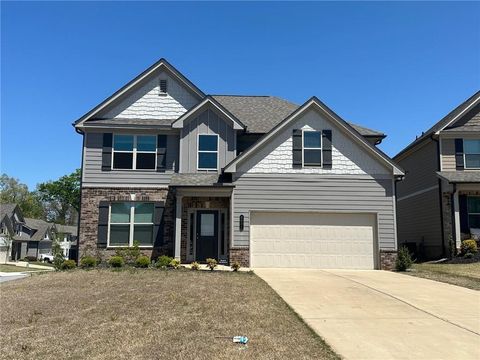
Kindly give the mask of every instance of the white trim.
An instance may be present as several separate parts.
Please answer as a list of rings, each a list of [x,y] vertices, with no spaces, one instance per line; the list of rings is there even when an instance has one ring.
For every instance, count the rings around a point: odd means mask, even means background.
[[[319,130],[309,129],[302,129],[302,168],[323,168],[323,131]],[[306,148],[304,143],[305,139],[304,135],[305,133],[306,132],[310,132],[319,133],[320,137],[320,147],[318,148],[312,148],[308,147]],[[307,150],[320,150],[320,164],[318,165],[313,165],[311,164],[305,165],[304,158],[304,151]]]
[[[397,224],[397,211],[396,207],[397,203],[396,198],[396,192],[395,179],[392,179],[392,200],[393,216],[394,222],[393,220],[394,234],[394,249],[398,251],[398,243]],[[377,228],[379,228],[379,224],[377,224]],[[378,221],[378,215],[377,217],[377,223]]]
[[[436,186],[431,186],[431,187],[420,190],[407,195],[397,198],[397,202],[413,197],[417,196],[422,194],[439,188],[439,185],[434,185]]]
[[[466,139],[462,138],[463,146],[463,161],[464,169],[467,170],[480,170],[480,167],[467,167],[466,160],[466,155],[480,155],[480,153],[469,153],[467,154],[465,150],[465,142],[468,141],[475,141],[480,142],[480,139]]]
[[[117,133],[113,133],[112,142],[112,153],[111,170],[120,171],[127,171],[131,170],[140,171],[146,171],[150,172],[152,171],[156,171],[157,167],[157,150],[158,146],[157,141],[157,136],[149,134],[135,134]],[[126,168],[114,168],[114,161],[115,153],[132,153],[132,168],[124,169]],[[153,168],[145,169],[137,169],[137,154],[154,154],[155,164]],[[133,136],[133,147],[131,151],[127,150],[115,150],[115,136]],[[155,141],[155,150],[149,151],[137,151],[137,139],[139,136],[148,137],[153,137]]]
[[[456,248],[460,248],[461,242],[461,238],[460,219],[459,198],[459,190],[457,189],[454,194],[453,204],[454,206],[454,226],[455,236]]]
[[[181,258],[181,233],[182,211],[182,202],[183,196],[177,195],[176,197],[175,218],[175,238],[174,255],[175,259],[180,260]]]
[[[219,134],[199,133],[197,135],[197,150],[196,155],[197,159],[196,164],[197,170],[204,171],[218,171],[219,167]],[[215,153],[217,154],[216,159],[216,167],[214,168],[200,168],[199,165],[199,154],[200,152],[205,153]],[[200,136],[216,136],[217,140],[217,149],[216,151],[206,150],[200,150],[199,147],[199,140]]]

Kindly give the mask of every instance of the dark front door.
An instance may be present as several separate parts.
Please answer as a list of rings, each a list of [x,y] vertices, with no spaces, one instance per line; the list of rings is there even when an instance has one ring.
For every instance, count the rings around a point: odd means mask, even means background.
[[[213,258],[218,260],[218,211],[206,210],[197,211],[197,223],[196,230],[197,228],[196,239],[196,257],[197,261],[205,262],[206,258]]]

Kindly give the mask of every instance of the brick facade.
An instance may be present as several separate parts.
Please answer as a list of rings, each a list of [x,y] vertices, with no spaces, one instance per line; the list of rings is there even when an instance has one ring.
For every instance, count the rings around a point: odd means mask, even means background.
[[[174,195],[166,188],[151,189],[137,188],[82,188],[81,199],[80,228],[79,241],[79,258],[86,254],[98,256],[104,260],[115,253],[114,249],[97,248],[98,221],[99,213],[99,205],[100,201],[133,201],[152,201],[165,201],[164,220],[164,242],[161,248],[147,249],[142,249],[143,253],[149,256],[153,259],[163,254],[173,256],[174,217]]]
[[[380,269],[383,270],[393,270],[395,267],[395,263],[397,256],[397,251],[393,250],[380,250]]]
[[[249,254],[250,256],[249,248],[230,248],[230,264],[234,262],[238,262],[243,267],[249,267]]]

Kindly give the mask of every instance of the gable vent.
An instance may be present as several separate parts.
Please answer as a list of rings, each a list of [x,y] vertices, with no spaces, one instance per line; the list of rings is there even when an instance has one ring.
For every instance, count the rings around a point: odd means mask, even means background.
[[[165,79],[161,79],[160,82],[160,93],[162,94],[166,94],[167,92],[167,80]]]

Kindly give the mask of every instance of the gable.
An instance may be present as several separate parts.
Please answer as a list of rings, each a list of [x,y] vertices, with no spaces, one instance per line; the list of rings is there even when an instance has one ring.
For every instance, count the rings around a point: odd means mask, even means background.
[[[476,126],[479,130],[480,128],[480,104],[478,104],[466,113],[460,118],[444,130],[454,129],[460,127],[465,127],[464,130],[468,130],[469,127],[473,127]]]
[[[198,103],[198,98],[182,84],[165,71],[161,70],[155,74],[137,85],[134,89],[97,114],[95,118],[106,119],[156,119],[161,120],[165,119],[174,120],[183,114]],[[167,93],[163,94],[160,90],[160,80],[167,80]]]
[[[392,170],[375,158],[356,142],[349,133],[314,109],[309,109],[289,124],[272,138],[261,148],[237,166],[237,171],[241,173],[281,173],[328,174],[392,174]],[[332,130],[332,169],[312,168],[293,168],[293,145],[292,134],[294,129],[315,130],[319,131],[326,130]]]

